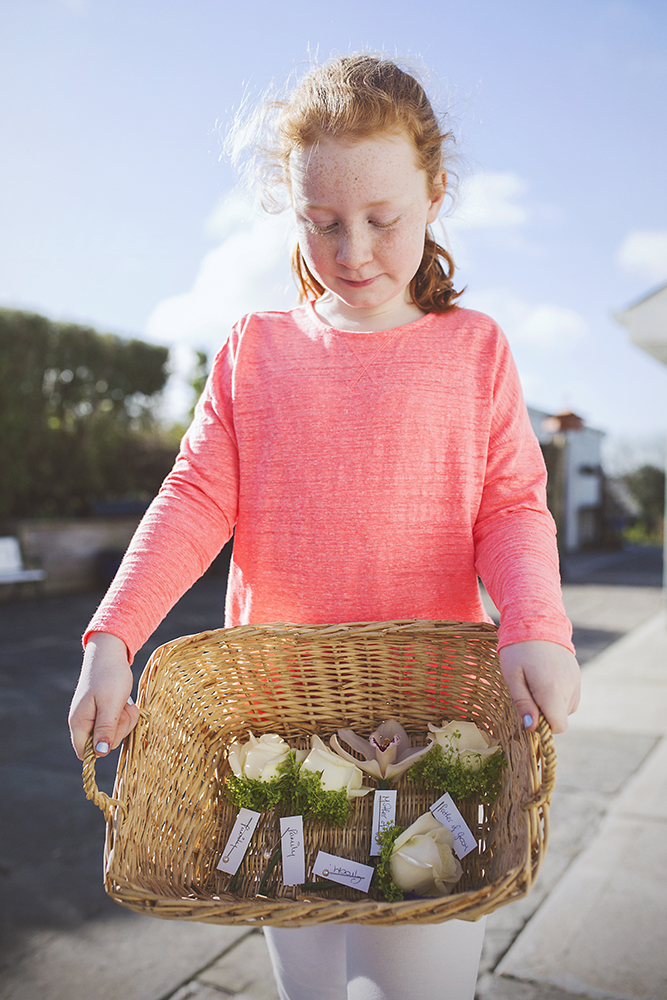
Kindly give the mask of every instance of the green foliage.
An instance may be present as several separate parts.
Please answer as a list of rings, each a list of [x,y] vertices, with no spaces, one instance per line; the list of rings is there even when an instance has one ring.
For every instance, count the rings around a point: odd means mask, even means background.
[[[624,535],[628,541],[638,544],[661,545],[663,540],[665,500],[665,472],[653,465],[644,465],[623,477],[626,487],[641,509],[641,514],[634,524],[625,530]]]
[[[234,804],[237,809],[245,808],[259,812],[272,810],[281,803],[283,792],[279,778],[266,781],[244,777],[238,777],[231,773],[225,780],[225,792],[229,800]]]
[[[271,810],[279,806],[284,815],[302,815],[304,819],[310,818],[342,828],[350,817],[352,805],[345,791],[329,791],[322,788],[319,773],[301,770],[294,751],[290,751],[285,762],[278,766],[279,777],[265,781],[229,774],[226,779],[226,795],[237,808],[248,808],[259,812]]]
[[[390,861],[395,841],[404,831],[404,827],[389,825],[378,834],[378,841],[381,847],[381,851],[375,869],[373,880],[373,885],[381,891],[388,902],[395,902],[404,900],[404,894],[394,882],[391,875]]]
[[[209,372],[208,361],[208,354],[203,351],[197,351],[196,354],[197,359],[189,383],[194,392],[194,400],[190,412],[190,418],[194,416],[196,404],[204,389]]]
[[[503,752],[499,751],[485,759],[477,771],[465,765],[455,749],[444,750],[440,745],[435,745],[432,750],[411,767],[407,773],[408,779],[415,781],[420,788],[433,788],[441,793],[448,792],[454,800],[477,798],[486,803],[494,802],[500,791],[503,771],[506,766],[506,759]]]
[[[73,324],[55,323],[39,315],[0,309],[0,427],[7,473],[0,481],[0,517],[84,514],[95,501],[132,498],[151,499],[174,459],[174,445],[163,441],[155,415],[156,396],[166,384],[168,349],[136,340],[126,340]]]

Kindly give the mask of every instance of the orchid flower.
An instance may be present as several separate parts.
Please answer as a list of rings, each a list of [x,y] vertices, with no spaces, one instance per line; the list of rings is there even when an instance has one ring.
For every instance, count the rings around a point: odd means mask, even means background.
[[[408,734],[396,720],[387,720],[366,740],[350,729],[341,729],[330,738],[330,744],[337,754],[354,763],[360,768],[381,781],[394,780],[431,749],[432,744],[422,747],[411,748]],[[339,739],[364,756],[364,760],[358,760],[340,746]]]

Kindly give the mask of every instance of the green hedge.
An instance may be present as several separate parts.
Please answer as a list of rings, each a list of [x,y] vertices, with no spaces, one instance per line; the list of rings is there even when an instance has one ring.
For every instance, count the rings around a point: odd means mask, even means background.
[[[84,515],[96,501],[132,498],[151,499],[171,466],[176,449],[173,441],[166,441],[156,417],[156,404],[167,379],[168,349],[133,339],[125,339],[76,325],[53,322],[42,316],[18,311],[0,310],[0,434],[4,455],[4,468],[0,483],[0,517]]]

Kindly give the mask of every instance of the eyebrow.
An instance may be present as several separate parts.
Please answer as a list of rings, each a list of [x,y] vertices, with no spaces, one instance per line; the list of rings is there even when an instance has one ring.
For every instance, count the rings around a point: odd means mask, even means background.
[[[366,207],[370,209],[387,206],[394,204],[394,199],[383,199],[368,204]],[[321,205],[304,200],[303,204],[310,210],[330,210],[329,205]]]

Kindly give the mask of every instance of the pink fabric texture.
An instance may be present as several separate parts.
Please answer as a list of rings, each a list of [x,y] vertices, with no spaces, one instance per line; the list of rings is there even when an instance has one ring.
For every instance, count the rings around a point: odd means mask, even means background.
[[[226,625],[280,622],[315,623],[411,618],[486,621],[477,583],[478,573],[501,612],[500,646],[528,639],[547,639],[571,649],[571,629],[561,602],[554,522],[545,505],[545,465],[528,419],[515,367],[504,335],[489,316],[463,309],[424,317],[404,327],[376,333],[335,330],[321,322],[310,304],[291,311],[249,315],[236,325],[219,355],[174,467],[138,529],[115,580],[87,631],[108,631],[124,639],[132,656],[178,599],[204,571],[236,528],[227,598]]]

